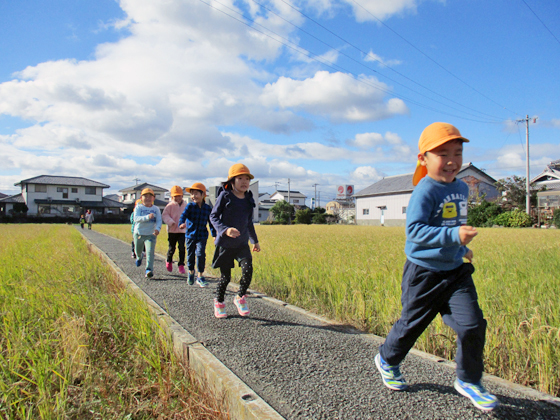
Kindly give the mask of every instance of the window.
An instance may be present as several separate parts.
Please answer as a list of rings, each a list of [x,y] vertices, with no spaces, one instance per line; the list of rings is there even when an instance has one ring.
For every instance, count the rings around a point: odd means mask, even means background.
[[[295,203],[299,203],[299,199],[294,199],[293,202]]]
[[[402,214],[406,214],[407,207],[405,206],[403,206],[402,209]]]
[[[364,208],[363,211],[363,215],[369,215],[369,207],[368,209]]]
[[[58,187],[57,188],[57,192],[62,193],[62,198],[68,198],[68,188]]]
[[[71,188],[71,192],[74,194],[78,193],[78,188]]]
[[[96,187],[85,187],[85,194],[90,195],[96,195]]]
[[[41,192],[46,193],[47,191],[47,187],[48,186],[44,185],[35,184],[35,192]]]

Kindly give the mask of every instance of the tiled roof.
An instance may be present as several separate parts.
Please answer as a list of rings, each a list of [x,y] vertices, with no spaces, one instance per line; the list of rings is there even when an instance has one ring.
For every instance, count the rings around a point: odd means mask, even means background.
[[[154,190],[163,191],[165,192],[170,191],[164,188],[147,183],[144,183],[140,184],[124,188],[124,189],[119,190],[119,192],[127,192],[140,191],[145,188],[150,188]]]
[[[23,184],[41,184],[54,185],[77,186],[88,186],[105,188],[109,188],[110,186],[99,182],[80,177],[57,176],[49,175],[41,175],[36,177],[23,180],[13,185],[17,186]]]
[[[22,193],[10,196],[5,196],[4,198],[0,198],[0,202],[5,203],[25,203]]]
[[[290,198],[298,197],[296,198],[304,198],[308,197],[298,191],[291,191],[289,192]],[[286,190],[278,190],[271,194],[271,197],[275,195],[277,193],[283,196],[288,196],[288,191]]]
[[[6,194],[0,193],[0,199],[3,198],[8,197],[8,195]]]

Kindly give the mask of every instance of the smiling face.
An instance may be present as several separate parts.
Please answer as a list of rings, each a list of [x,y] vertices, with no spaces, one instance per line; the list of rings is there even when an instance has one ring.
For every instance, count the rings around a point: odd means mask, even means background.
[[[191,199],[197,204],[198,204],[202,203],[203,199],[202,191],[193,189],[191,191]]]
[[[151,194],[145,194],[141,196],[142,202],[142,204],[147,207],[151,207],[153,205],[154,201],[154,196]]]
[[[455,178],[461,169],[463,158],[463,143],[461,139],[456,139],[447,142],[423,154],[419,154],[418,158],[422,165],[426,167],[428,176],[439,182],[451,183]]]
[[[172,199],[175,203],[180,204],[183,202],[183,196],[179,195],[175,195],[177,196],[173,196]]]
[[[250,183],[251,178],[247,175],[240,175],[236,177],[235,178],[233,184],[234,190],[238,191],[239,193],[243,193],[243,194],[249,189]]]

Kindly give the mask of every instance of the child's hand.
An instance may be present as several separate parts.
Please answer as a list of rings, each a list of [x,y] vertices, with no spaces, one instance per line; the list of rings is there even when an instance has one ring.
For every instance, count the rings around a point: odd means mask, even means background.
[[[465,255],[464,254],[464,258],[468,260],[471,264],[472,263],[473,257],[473,251],[469,249]]]
[[[154,235],[157,236],[159,235],[159,231],[158,230],[154,230]]]
[[[465,245],[469,244],[472,240],[478,233],[475,228],[471,226],[467,226],[463,225],[464,226],[460,226],[459,233],[460,238],[461,242],[461,245]]]
[[[255,243],[257,244],[254,244],[252,251],[253,249],[253,252],[260,252],[261,250],[259,243]]]
[[[232,238],[236,238],[240,236],[240,232],[235,228],[228,228],[226,231],[226,235]]]
[[[183,223],[179,225],[180,230],[181,229],[184,229],[186,227],[186,223]]]
[[[152,219],[156,216],[152,213],[150,213],[148,216],[149,219]]]

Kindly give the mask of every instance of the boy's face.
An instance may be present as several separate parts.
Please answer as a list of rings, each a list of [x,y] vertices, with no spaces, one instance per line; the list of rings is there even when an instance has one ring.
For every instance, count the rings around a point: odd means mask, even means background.
[[[428,176],[435,180],[440,182],[451,183],[459,172],[463,162],[463,141],[456,139],[447,142],[423,154],[418,154],[418,159],[424,167],[426,166]]]
[[[199,190],[193,190],[195,189],[191,190],[191,198],[196,204],[200,204],[202,202],[203,198],[202,192]]]
[[[183,202],[183,196],[179,195],[177,195],[172,197],[172,200],[177,203],[180,204]]]
[[[149,207],[153,205],[154,200],[154,196],[151,194],[144,194],[146,195],[142,195],[141,200],[142,198],[142,204],[147,207]]]
[[[245,192],[249,189],[250,183],[251,178],[247,175],[240,175],[234,178],[234,188],[239,191],[241,192]]]

